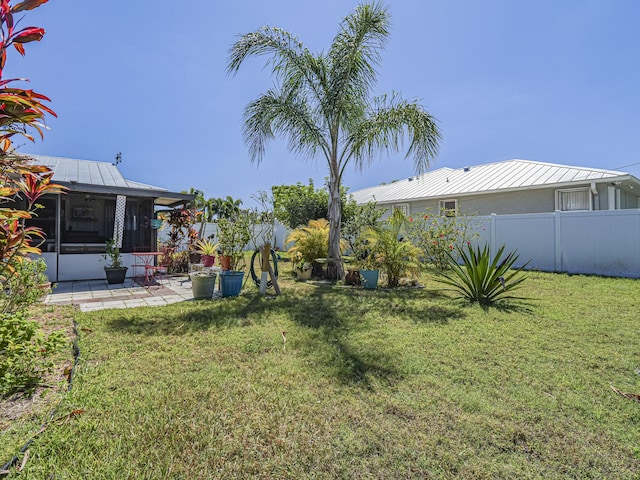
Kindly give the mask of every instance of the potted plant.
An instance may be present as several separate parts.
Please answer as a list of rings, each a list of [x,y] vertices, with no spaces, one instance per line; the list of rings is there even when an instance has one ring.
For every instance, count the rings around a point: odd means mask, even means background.
[[[403,213],[399,210],[395,210],[391,217],[387,218],[378,228],[371,228],[366,231],[364,237],[368,243],[367,247],[370,251],[364,260],[365,266],[377,264],[384,273],[387,279],[388,287],[393,288],[398,286],[400,278],[408,274],[417,275],[419,268],[422,250],[404,237],[404,227],[407,220]],[[361,269],[361,277],[365,283],[365,278]]]
[[[355,285],[361,285],[366,289],[376,289],[378,284],[379,275],[378,262],[378,257],[372,248],[373,244],[363,238],[357,245],[355,252],[356,262],[358,266],[357,274],[358,280],[354,280],[356,270],[351,271],[350,281]],[[367,235],[374,235],[375,229],[371,228],[364,233]]]
[[[363,285],[360,273],[360,269],[365,270],[365,275],[368,279],[367,284],[368,288],[376,288],[378,275],[378,266],[375,261],[375,257],[371,255],[370,245],[365,235],[366,232],[379,226],[380,219],[383,213],[374,202],[370,202],[364,205],[355,206],[352,214],[348,220],[343,224],[342,231],[344,237],[348,245],[351,255],[345,278],[345,284],[350,285],[359,286]],[[347,258],[345,257],[345,263],[347,263]]]
[[[124,282],[128,268],[123,265],[122,257],[118,246],[114,239],[111,239],[106,242],[106,251],[102,258],[109,261],[109,265],[105,266],[104,268],[108,284],[120,284]]]
[[[311,278],[313,269],[313,263],[305,261],[302,257],[299,252],[292,255],[293,264],[297,279],[303,281],[309,280]]]
[[[246,212],[240,212],[229,218],[222,218],[218,219],[217,227],[218,249],[221,259],[221,265],[223,270],[220,274],[220,282],[221,292],[223,297],[238,295],[241,291],[244,272],[244,251],[250,239],[250,219]],[[223,256],[227,257],[224,262],[228,261],[228,265],[223,265]]]
[[[214,265],[215,258],[215,254],[218,248],[218,245],[213,243],[211,240],[198,240],[195,245],[196,249],[196,253],[201,254],[201,260],[205,268],[206,267],[210,267]]]

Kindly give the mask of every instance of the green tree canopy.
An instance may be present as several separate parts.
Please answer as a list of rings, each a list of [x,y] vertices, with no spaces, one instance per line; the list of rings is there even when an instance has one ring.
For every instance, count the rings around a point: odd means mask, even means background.
[[[312,179],[309,179],[309,185],[304,185],[299,182],[294,185],[281,185],[272,187],[275,217],[283,224],[291,228],[296,228],[302,225],[307,225],[309,221],[328,217],[329,192],[327,188],[316,189]],[[343,187],[341,191],[341,201],[343,208],[343,217],[350,218],[355,207],[355,201],[347,199],[347,189]]]

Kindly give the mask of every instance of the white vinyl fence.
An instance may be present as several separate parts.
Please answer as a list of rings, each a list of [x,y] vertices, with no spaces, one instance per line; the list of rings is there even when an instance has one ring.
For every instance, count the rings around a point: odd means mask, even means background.
[[[257,227],[254,227],[255,236],[259,245],[255,246],[252,242],[245,247],[245,250],[252,250],[262,245],[265,240],[270,240],[272,244],[272,248],[278,248],[282,250],[284,246],[284,242],[290,231],[284,226],[277,221],[274,229],[272,238],[261,238],[264,237],[269,237],[270,229],[261,226]],[[217,225],[214,223],[205,223],[202,238],[207,238],[211,235],[215,235],[217,231]],[[165,222],[163,228],[158,231],[158,240],[165,243],[169,237],[170,228]],[[194,227],[197,232],[200,232],[201,223],[196,223]],[[185,244],[181,247],[186,248],[186,241]],[[214,242],[216,241],[214,237]]]
[[[544,271],[640,278],[640,209],[579,212],[556,212],[550,213],[478,216],[471,222],[480,237],[473,242],[481,244],[489,243],[493,255],[504,244],[506,252],[517,250],[519,257],[516,267],[530,261],[527,268]],[[282,249],[289,230],[281,224],[277,224],[272,241],[275,246]],[[204,238],[215,232],[216,224],[206,224]],[[158,232],[160,240],[166,241],[169,229]],[[247,245],[247,249],[254,249],[255,245]]]
[[[478,217],[478,232],[480,237],[476,242],[483,244],[488,241],[493,254],[503,245],[506,245],[505,251],[517,250],[519,257],[517,267],[531,260],[527,268],[546,271],[640,278],[640,208],[626,210],[578,212],[560,212],[533,214],[505,215],[492,215]]]

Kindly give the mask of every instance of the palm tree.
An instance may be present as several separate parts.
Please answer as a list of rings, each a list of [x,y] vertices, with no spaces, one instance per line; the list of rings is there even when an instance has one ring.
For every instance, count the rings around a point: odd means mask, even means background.
[[[329,252],[339,279],[344,275],[340,246],[341,208],[340,187],[344,169],[351,163],[363,170],[378,152],[396,153],[406,133],[411,139],[406,156],[414,159],[417,173],[426,170],[437,151],[440,134],[434,119],[416,102],[403,100],[398,94],[372,98],[370,94],[377,77],[376,67],[388,37],[390,16],[386,8],[377,3],[361,5],[343,20],[328,53],[313,54],[293,35],[276,27],[265,27],[242,36],[231,48],[227,69],[229,73],[235,74],[244,60],[251,56],[268,55],[276,85],[245,107],[243,133],[253,162],[259,163],[264,156],[267,141],[278,135],[287,138],[289,149],[300,156],[311,158],[324,157],[329,169],[329,193],[328,216],[330,224]]]

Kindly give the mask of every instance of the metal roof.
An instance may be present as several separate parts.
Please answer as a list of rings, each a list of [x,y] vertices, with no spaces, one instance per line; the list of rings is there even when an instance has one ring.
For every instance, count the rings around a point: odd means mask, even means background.
[[[366,188],[351,193],[357,203],[362,204],[372,201],[379,203],[388,203],[402,201],[470,195],[556,186],[567,186],[595,182],[633,179],[640,182],[628,173],[615,171],[555,164],[525,160],[514,159],[499,162],[456,169],[442,168],[417,176],[383,185]]]
[[[28,154],[27,157],[34,159],[37,164],[46,166],[54,172],[52,181],[69,187],[71,191],[76,191],[96,193],[108,193],[138,196],[154,197],[156,204],[170,206],[174,204],[193,199],[195,195],[171,192],[164,188],[125,179],[116,165],[107,162],[40,155],[34,155]]]

